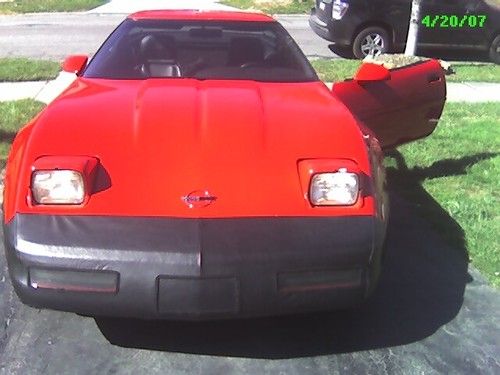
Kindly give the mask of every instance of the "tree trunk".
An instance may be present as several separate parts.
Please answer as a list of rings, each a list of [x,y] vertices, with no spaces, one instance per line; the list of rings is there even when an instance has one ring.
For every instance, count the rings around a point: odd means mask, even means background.
[[[412,0],[411,14],[410,18],[409,27],[406,45],[405,55],[411,55],[411,56],[415,55],[416,49],[416,45],[418,36],[418,32],[420,19],[420,12],[421,0]]]

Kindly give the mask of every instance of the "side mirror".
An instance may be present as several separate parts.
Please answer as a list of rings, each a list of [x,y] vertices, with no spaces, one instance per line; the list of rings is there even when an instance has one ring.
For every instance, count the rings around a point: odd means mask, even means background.
[[[69,73],[73,73],[77,75],[78,75],[82,72],[86,65],[88,60],[88,56],[86,55],[71,55],[67,57],[66,58],[62,64],[62,70]]]
[[[389,80],[391,78],[391,74],[389,70],[383,66],[378,64],[370,63],[363,63],[353,78],[360,83],[372,82]]]

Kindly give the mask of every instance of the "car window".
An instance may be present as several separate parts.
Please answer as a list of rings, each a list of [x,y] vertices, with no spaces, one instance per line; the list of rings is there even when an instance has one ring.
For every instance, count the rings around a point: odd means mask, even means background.
[[[192,21],[152,20],[129,20],[123,22],[98,51],[83,74],[83,77],[116,79],[179,78],[214,79],[245,79],[262,81],[295,82],[318,80],[315,72],[303,54],[293,40],[280,24],[276,22]]]

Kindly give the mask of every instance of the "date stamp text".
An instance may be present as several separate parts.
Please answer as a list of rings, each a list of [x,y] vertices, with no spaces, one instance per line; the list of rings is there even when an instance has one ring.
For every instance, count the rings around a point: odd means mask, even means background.
[[[421,24],[428,28],[483,28],[485,24],[487,19],[487,15],[477,15],[468,14],[464,15],[426,15],[421,19]]]

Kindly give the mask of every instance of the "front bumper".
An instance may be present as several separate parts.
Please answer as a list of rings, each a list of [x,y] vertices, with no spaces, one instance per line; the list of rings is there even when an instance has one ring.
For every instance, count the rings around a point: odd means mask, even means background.
[[[312,8],[309,20],[309,24],[311,28],[317,35],[326,40],[335,43],[335,45],[346,47],[352,45],[357,24],[353,24],[350,20],[346,20],[347,16],[346,16],[341,20],[335,20],[331,18],[325,19],[321,18],[317,13],[315,8]]]
[[[4,226],[4,239],[9,270],[15,290],[23,302],[34,307],[54,309],[95,316],[118,316],[144,318],[205,319],[272,315],[343,308],[357,304],[365,298],[374,287],[378,278],[384,231],[384,224],[373,217],[241,218],[205,219],[106,217],[17,214],[13,220]]]

